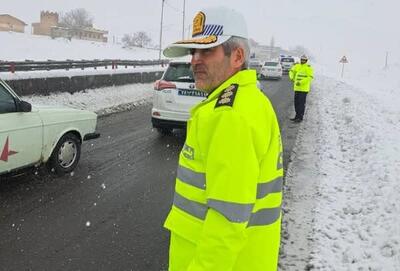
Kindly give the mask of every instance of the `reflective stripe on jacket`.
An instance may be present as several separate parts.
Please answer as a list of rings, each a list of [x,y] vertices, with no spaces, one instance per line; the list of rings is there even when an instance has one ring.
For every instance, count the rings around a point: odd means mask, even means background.
[[[313,80],[313,71],[312,67],[308,64],[304,64],[298,63],[293,66],[292,67],[289,72],[289,78],[293,81],[294,87],[294,91],[310,92],[311,81]]]
[[[187,125],[187,138],[180,155],[175,188],[174,202],[164,226],[179,237],[175,240],[187,240],[180,248],[179,242],[171,242],[171,248],[170,271],[181,270],[259,271],[276,270],[279,251],[283,176],[281,137],[276,116],[270,102],[256,86],[256,73],[252,70],[245,70],[235,74],[209,95],[207,99],[192,109]],[[235,96],[223,91],[229,88],[233,89],[237,86]],[[173,266],[183,266],[186,261],[189,265],[182,269]]]

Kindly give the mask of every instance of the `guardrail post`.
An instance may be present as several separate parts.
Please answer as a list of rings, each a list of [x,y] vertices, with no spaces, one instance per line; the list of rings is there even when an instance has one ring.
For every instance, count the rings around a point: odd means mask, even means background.
[[[13,61],[10,65],[10,71],[11,73],[15,73],[15,64]]]
[[[115,61],[113,59],[112,64],[112,69],[115,69]]]

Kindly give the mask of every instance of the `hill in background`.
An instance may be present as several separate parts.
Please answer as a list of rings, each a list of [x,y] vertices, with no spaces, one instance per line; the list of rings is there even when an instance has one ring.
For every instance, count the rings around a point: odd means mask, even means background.
[[[1,45],[0,56],[0,61],[16,61],[33,60],[37,61],[50,60],[64,60],[68,59],[77,60],[85,59],[89,60],[98,59],[114,59],[137,60],[153,60],[158,59],[159,50],[140,48],[122,48],[122,45],[117,44],[79,40],[69,40],[61,38],[55,39],[45,36],[38,36],[25,33],[7,32],[0,32],[0,41]]]

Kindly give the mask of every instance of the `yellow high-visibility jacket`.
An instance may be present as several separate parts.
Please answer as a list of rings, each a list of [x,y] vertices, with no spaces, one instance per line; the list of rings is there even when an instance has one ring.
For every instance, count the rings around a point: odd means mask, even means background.
[[[191,110],[191,116],[187,124],[187,138],[180,155],[175,188],[174,202],[164,226],[171,231],[169,271],[261,271],[277,270],[277,265],[280,240],[282,190],[283,181],[282,148],[279,126],[274,110],[269,100],[256,86],[256,73],[252,70],[245,70],[237,73],[223,83],[202,102]]]
[[[313,79],[313,71],[312,67],[308,64],[304,64],[298,63],[293,66],[292,67],[289,72],[289,78],[293,81],[294,87],[294,91],[309,92],[310,90],[311,82]]]

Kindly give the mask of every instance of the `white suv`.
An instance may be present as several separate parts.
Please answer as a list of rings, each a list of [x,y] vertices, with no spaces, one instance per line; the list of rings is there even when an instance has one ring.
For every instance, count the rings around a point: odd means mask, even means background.
[[[154,85],[154,90],[152,114],[152,124],[161,134],[168,134],[175,128],[182,128],[186,127],[186,122],[189,117],[189,112],[191,108],[205,99],[207,95],[206,93],[195,88],[194,78],[190,62],[189,60],[176,60],[169,63],[169,65],[160,80],[157,80]]]
[[[295,63],[295,61],[294,57],[290,56],[281,56],[280,58],[280,62],[282,66],[283,71],[284,73],[288,73],[291,68]]]

